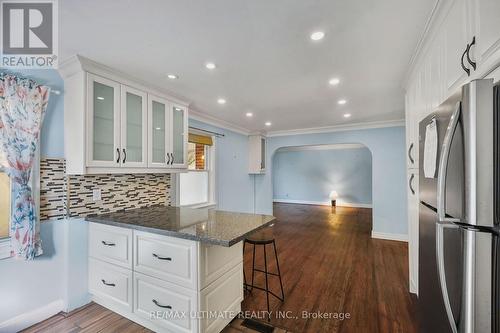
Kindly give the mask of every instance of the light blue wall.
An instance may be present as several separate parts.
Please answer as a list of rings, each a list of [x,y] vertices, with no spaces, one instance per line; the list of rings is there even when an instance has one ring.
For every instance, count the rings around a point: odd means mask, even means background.
[[[254,211],[254,197],[253,193],[254,185],[254,176],[248,174],[248,137],[238,133],[206,124],[193,119],[189,119],[189,125],[199,128],[224,134],[226,136],[216,138],[216,190],[218,209],[230,211],[248,212],[250,213]]]
[[[43,222],[40,227],[43,251],[43,255],[32,261],[27,262],[13,259],[0,260],[0,325],[6,321],[38,310],[51,304],[62,304],[62,308],[58,310],[71,310],[84,304],[90,300],[87,290],[87,223],[77,219],[50,221]],[[60,91],[60,96],[51,92],[41,133],[41,156],[59,158],[64,157],[64,135],[63,131],[64,89],[63,81],[56,70],[15,70],[15,74],[33,79],[38,82]],[[0,331],[15,331],[24,327],[20,326],[14,330],[10,327],[2,327]],[[26,321],[25,325],[33,324]]]
[[[338,203],[364,204],[369,206],[372,202],[372,164],[370,151],[366,148],[337,149],[321,150],[277,151],[273,158],[272,173],[274,199],[320,202],[329,202],[329,193],[333,190],[338,191]]]
[[[382,233],[407,234],[406,184],[405,145],[405,127],[390,127],[385,128],[312,134],[272,137],[268,139],[268,153],[266,162],[271,165],[276,150],[282,147],[325,144],[360,143],[364,145],[371,151],[373,168],[372,181],[373,231]],[[270,172],[256,178],[257,212],[266,213],[272,213],[273,209],[272,204],[273,194],[272,177]]]

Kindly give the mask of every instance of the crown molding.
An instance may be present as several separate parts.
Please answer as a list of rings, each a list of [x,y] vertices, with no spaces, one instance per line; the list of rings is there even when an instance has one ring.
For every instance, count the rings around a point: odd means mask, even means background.
[[[86,72],[105,77],[111,80],[127,85],[131,86],[137,89],[145,91],[154,95],[162,96],[172,102],[188,107],[191,103],[187,101],[187,99],[172,92],[150,84],[140,79],[134,77],[124,72],[102,64],[80,55],[77,54],[70,57],[59,64],[58,70],[62,78],[65,79],[81,72]]]
[[[250,131],[245,128],[235,124],[207,114],[191,108],[189,110],[189,118],[214,126],[231,131],[244,135],[250,135]]]
[[[452,4],[452,1],[448,0],[436,0],[436,3],[431,11],[415,48],[408,63],[407,70],[403,78],[402,85],[405,91],[408,84],[411,79],[415,69],[419,63],[421,56],[428,47],[429,43],[436,37],[436,31],[440,26]]]
[[[278,131],[271,131],[267,133],[267,137],[272,137],[294,135],[314,134],[321,133],[325,133],[342,131],[361,130],[381,128],[392,127],[404,127],[405,123],[404,119],[400,119],[402,120],[383,121],[360,123],[351,124],[345,125],[341,125],[322,127],[299,129],[288,130]]]
[[[313,151],[334,150],[357,149],[368,148],[364,145],[359,143],[353,143],[351,144],[347,143],[345,144],[322,144],[318,145],[300,146],[292,146],[279,148],[277,152],[286,152],[307,151]]]

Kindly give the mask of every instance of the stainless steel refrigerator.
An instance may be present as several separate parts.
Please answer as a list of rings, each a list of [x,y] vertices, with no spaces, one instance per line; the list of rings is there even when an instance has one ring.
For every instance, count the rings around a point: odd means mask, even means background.
[[[419,181],[419,281],[418,295],[420,331],[428,333],[439,332],[500,333],[499,242],[500,191],[499,180],[499,114],[500,95],[498,87],[493,87],[493,80],[475,80],[468,84],[436,109],[434,113],[422,120],[419,125],[420,176]]]

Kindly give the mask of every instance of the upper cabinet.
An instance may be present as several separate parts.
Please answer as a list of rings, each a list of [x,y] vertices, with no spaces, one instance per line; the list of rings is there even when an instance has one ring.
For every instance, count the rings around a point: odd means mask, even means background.
[[[477,46],[473,47],[471,51],[473,59],[478,62],[481,66],[489,67],[496,62],[497,62],[500,57],[500,1],[496,0],[470,0],[472,27],[472,32],[476,37]]]
[[[266,167],[266,138],[261,135],[249,135],[249,174],[264,174]]]
[[[173,172],[186,170],[188,115],[187,104],[134,81],[115,71],[79,56],[61,66],[61,71],[65,80],[65,115],[64,120],[66,167],[66,173],[71,174]]]

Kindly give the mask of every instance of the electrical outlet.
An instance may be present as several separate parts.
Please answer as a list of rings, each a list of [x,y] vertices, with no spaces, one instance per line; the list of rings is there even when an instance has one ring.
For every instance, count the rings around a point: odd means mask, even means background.
[[[101,189],[99,188],[95,188],[94,190],[93,188],[92,194],[93,196],[92,197],[93,201],[100,201],[101,199]]]

